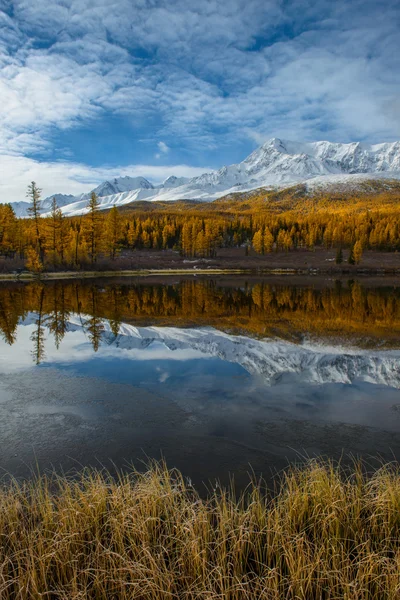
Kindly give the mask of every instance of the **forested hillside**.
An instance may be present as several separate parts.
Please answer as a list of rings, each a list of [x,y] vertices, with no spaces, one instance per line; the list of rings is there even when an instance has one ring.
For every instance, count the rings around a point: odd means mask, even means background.
[[[29,187],[28,194],[30,201],[29,218],[18,219],[10,205],[0,204],[0,255],[7,259],[19,259],[32,271],[55,268],[81,269],[95,264],[99,257],[107,257],[113,262],[122,251],[173,249],[188,257],[213,257],[221,247],[244,247],[260,254],[276,252],[292,252],[298,249],[333,248],[337,250],[336,262],[343,261],[342,249],[350,249],[349,262],[360,263],[364,249],[391,252],[400,251],[400,190],[397,186],[377,187],[366,186],[365,191],[307,195],[301,185],[279,193],[258,190],[254,193],[227,197],[211,203],[200,203],[183,201],[171,203],[136,203],[121,209],[114,207],[108,211],[101,211],[96,193],[92,193],[87,205],[87,214],[77,217],[64,217],[54,198],[50,216],[42,216],[39,187],[33,182]]]

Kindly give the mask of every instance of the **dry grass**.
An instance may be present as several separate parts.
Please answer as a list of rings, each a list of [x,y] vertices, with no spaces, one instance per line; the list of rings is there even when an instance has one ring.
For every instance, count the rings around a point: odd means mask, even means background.
[[[244,497],[235,500],[232,493],[219,491],[203,501],[178,472],[168,472],[164,466],[152,465],[148,472],[125,475],[116,481],[103,474],[88,470],[77,479],[43,477],[32,483],[6,485],[0,495],[0,600],[38,598],[74,600],[93,599],[245,599],[395,599],[400,597],[400,473],[393,467],[383,467],[371,477],[365,477],[359,466],[346,476],[338,468],[326,463],[311,462],[305,468],[291,470],[284,476],[274,497],[268,498],[253,484]]]

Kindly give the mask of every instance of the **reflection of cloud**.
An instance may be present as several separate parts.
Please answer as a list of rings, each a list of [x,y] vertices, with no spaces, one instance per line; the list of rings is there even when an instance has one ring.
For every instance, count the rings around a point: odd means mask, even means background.
[[[67,332],[62,341],[58,351],[55,347],[52,335],[45,329],[44,349],[45,357],[41,365],[58,364],[66,364],[70,365],[77,364],[96,358],[106,360],[111,358],[126,359],[134,361],[158,361],[167,360],[182,361],[201,358],[206,358],[203,353],[197,350],[185,349],[173,351],[162,344],[157,343],[144,348],[123,349],[112,345],[100,345],[99,350],[95,353],[83,330],[79,328]],[[7,373],[33,367],[32,356],[32,343],[31,336],[37,329],[34,324],[18,325],[15,343],[11,347],[0,339],[0,373]],[[166,381],[168,373],[163,372],[160,376],[160,381]]]
[[[164,372],[160,375],[159,380],[160,381],[158,382],[163,383],[169,378],[170,375],[168,374],[170,373]]]
[[[352,383],[358,380],[400,388],[400,351],[371,351],[314,344],[300,345],[283,341],[254,339],[243,336],[235,336],[207,327],[192,329],[181,329],[173,327],[138,327],[125,323],[120,325],[118,338],[112,332],[108,322],[104,320],[101,338],[105,342],[100,347],[95,357],[106,360],[112,358],[134,361],[186,361],[192,359],[207,359],[218,358],[225,362],[238,365],[252,375],[259,377],[269,385],[273,385],[284,375],[291,374],[299,381],[305,381],[316,384],[333,383]],[[82,314],[82,320],[76,316],[70,316],[67,333],[57,353],[52,339],[48,335],[44,348],[46,358],[42,364],[59,363],[72,365],[93,359],[95,354],[81,325],[87,318]],[[33,317],[27,317],[26,324],[18,327],[16,344],[10,347],[0,343],[0,355],[6,372],[31,366],[31,335],[35,327],[31,322]],[[165,381],[169,376],[156,363],[154,367],[160,382]]]

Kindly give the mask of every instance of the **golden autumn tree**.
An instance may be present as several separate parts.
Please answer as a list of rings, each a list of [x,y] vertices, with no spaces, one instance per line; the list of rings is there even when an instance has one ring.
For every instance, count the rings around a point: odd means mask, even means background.
[[[59,208],[55,196],[52,201],[51,212],[50,218],[48,220],[47,227],[49,231],[50,260],[55,264],[59,262],[63,259],[64,242],[63,241],[63,218],[61,209]]]
[[[84,220],[84,235],[87,242],[90,259],[92,264],[96,262],[100,250],[101,242],[101,231],[102,217],[100,213],[100,203],[95,192],[92,192],[86,207],[88,212]]]
[[[39,256],[40,261],[43,262],[44,251],[42,238],[41,231],[40,219],[41,215],[41,189],[37,187],[36,183],[33,180],[28,187],[27,194],[26,194],[31,203],[27,210],[28,214],[32,219],[34,227],[34,232],[35,244],[37,248],[37,252]]]
[[[359,240],[354,244],[353,253],[355,265],[360,263],[362,258],[363,250],[362,244],[360,240]]]
[[[17,219],[14,211],[10,204],[0,205],[0,254],[8,256],[14,253],[17,248],[17,232],[18,228]]]
[[[257,230],[254,235],[252,239],[252,245],[254,249],[257,253],[262,254],[264,253],[264,247],[263,234],[261,230]]]
[[[105,219],[105,227],[104,231],[105,241],[105,247],[106,251],[110,257],[114,260],[119,252],[121,243],[122,233],[122,224],[118,208],[114,205],[111,209],[107,215]]]
[[[40,273],[43,269],[43,264],[40,258],[39,252],[36,248],[30,247],[27,251],[27,256],[25,265],[28,270],[36,273]]]

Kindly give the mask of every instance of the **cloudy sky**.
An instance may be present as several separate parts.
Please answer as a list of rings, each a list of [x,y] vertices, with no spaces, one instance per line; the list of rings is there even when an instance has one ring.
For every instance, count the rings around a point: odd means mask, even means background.
[[[106,178],[118,175],[142,175],[157,183],[171,174],[192,175],[238,161],[271,136],[297,140],[364,141],[368,142],[391,141],[400,138],[400,2],[394,0],[216,0],[0,0],[0,202],[24,200],[26,185],[34,178],[46,194],[84,192]]]

